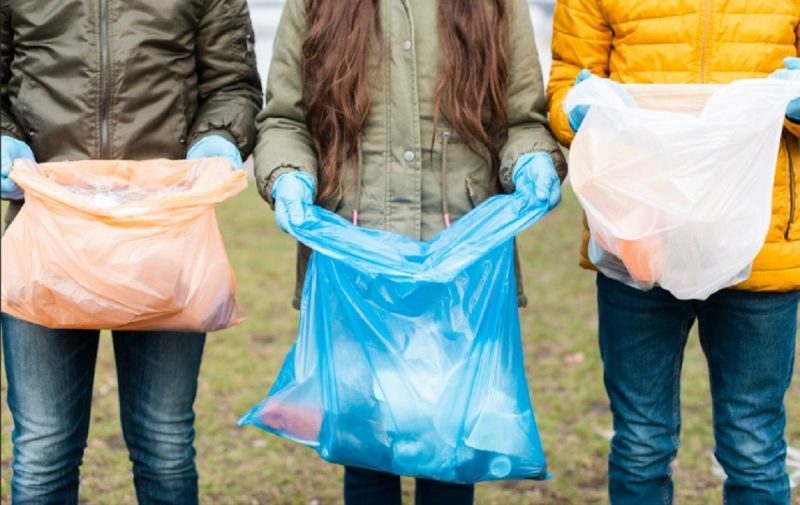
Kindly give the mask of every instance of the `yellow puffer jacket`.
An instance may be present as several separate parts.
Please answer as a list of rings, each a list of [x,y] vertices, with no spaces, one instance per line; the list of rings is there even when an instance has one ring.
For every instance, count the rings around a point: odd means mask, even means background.
[[[549,111],[553,130],[559,140],[568,147],[574,136],[562,103],[580,70],[588,67],[594,75],[605,76],[622,83],[725,83],[742,78],[763,77],[783,66],[782,58],[800,55],[800,0],[558,0],[554,16],[553,61],[548,90]],[[800,125],[787,120],[778,157],[773,195],[773,216],[765,245],[755,260],[751,277],[736,288],[758,291],[784,291],[800,289],[800,148],[798,144]],[[585,228],[580,265],[591,269],[587,254],[588,232]]]

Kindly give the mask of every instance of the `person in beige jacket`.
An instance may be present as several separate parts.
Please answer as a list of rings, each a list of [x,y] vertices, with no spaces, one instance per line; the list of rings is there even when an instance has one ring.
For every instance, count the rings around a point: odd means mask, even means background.
[[[297,205],[299,201],[314,201],[361,226],[391,231],[419,240],[427,240],[492,195],[513,190],[520,182],[534,187],[533,196],[555,206],[560,199],[560,181],[566,174],[566,163],[548,127],[542,78],[527,5],[523,0],[485,0],[474,2],[415,0],[288,0],[278,29],[268,83],[266,107],[257,118],[256,175],[260,194],[275,207],[277,222],[285,229],[288,221],[299,224],[304,218]],[[400,504],[400,478],[367,469],[345,468],[345,501],[349,504]],[[472,503],[473,487],[421,480],[417,483],[417,503],[454,504]],[[298,264],[298,288],[302,286],[307,251],[301,251]],[[521,290],[519,302],[526,303]]]

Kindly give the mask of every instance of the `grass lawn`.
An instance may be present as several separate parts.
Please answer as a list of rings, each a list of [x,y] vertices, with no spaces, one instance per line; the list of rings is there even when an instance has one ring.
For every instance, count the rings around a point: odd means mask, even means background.
[[[239,284],[239,301],[248,319],[240,326],[208,337],[197,403],[197,444],[202,503],[213,504],[341,504],[341,468],[322,462],[313,451],[257,430],[236,427],[237,418],[265,396],[295,336],[298,314],[289,306],[294,279],[294,242],[273,226],[272,214],[251,185],[243,194],[217,209]],[[576,267],[581,221],[579,206],[570,191],[559,209],[519,239],[530,306],[522,311],[526,366],[532,397],[553,480],[549,482],[503,482],[478,485],[477,503],[497,505],[532,504],[605,504],[607,438],[611,425],[596,342],[596,318],[593,275]],[[117,388],[110,339],[102,338],[96,377],[91,431],[82,472],[81,501],[88,504],[116,504],[135,503],[127,454],[118,423]],[[695,335],[689,342],[683,373],[683,446],[674,467],[677,503],[703,505],[721,502],[721,481],[711,472],[711,414],[706,366]],[[11,417],[3,400],[2,413],[2,504],[10,503]],[[790,444],[800,447],[800,366],[787,400]],[[412,503],[413,480],[404,482],[405,503]],[[800,490],[793,501],[800,505]]]

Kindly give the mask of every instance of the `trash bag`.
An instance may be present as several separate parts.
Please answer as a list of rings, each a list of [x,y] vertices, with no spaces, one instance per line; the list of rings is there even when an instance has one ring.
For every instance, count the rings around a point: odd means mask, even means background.
[[[0,292],[2,311],[18,318],[51,328],[197,331],[204,332],[231,327],[241,320],[235,300],[236,283],[215,218],[214,205],[234,196],[248,185],[244,171],[233,171],[229,163],[220,157],[196,161],[86,161],[37,164],[17,159],[10,176],[25,192],[25,204],[2,238],[3,271]]]
[[[539,205],[521,191],[491,198],[424,244],[394,233],[355,227],[335,214],[315,206],[305,205],[306,223],[291,228],[292,235],[313,249],[303,291],[298,337],[266,399],[251,409],[240,421],[240,425],[252,425],[313,448],[329,462],[430,479],[461,483],[505,479],[543,479],[549,477],[525,378],[514,270],[513,237],[547,212],[546,203]]]
[[[625,85],[639,107],[625,105],[604,78],[592,77],[572,88],[564,103],[566,111],[578,104],[592,105],[570,149],[570,178],[576,194],[585,211],[591,233],[589,258],[604,275],[645,290],[658,285],[680,299],[704,299],[718,290],[745,280],[768,232],[772,210],[772,189],[786,106],[791,99],[800,96],[800,82],[771,79],[740,80],[724,86],[686,85]]]

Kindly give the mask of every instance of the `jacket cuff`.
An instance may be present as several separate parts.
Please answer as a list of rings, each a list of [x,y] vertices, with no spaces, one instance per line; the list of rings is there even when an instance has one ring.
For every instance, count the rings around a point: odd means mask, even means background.
[[[241,132],[237,126],[235,121],[228,120],[222,118],[196,123],[187,139],[187,146],[193,146],[200,138],[211,135],[219,135],[224,137],[237,147],[244,161],[251,154],[252,148],[249,141],[249,137]]]
[[[791,119],[787,116],[784,121],[784,127],[793,135],[798,138],[800,138],[800,122],[797,122]]]
[[[568,87],[558,91],[552,96],[549,111],[549,118],[552,131],[557,140],[564,146],[569,147],[575,137],[575,133],[570,126],[568,114],[563,109],[563,103],[570,88]]]
[[[218,136],[222,137],[238,148],[237,142],[235,137],[227,130],[223,129],[212,129],[193,136],[191,140],[193,140],[187,146],[188,149],[191,149],[191,147],[202,139],[206,137],[213,136]]]

